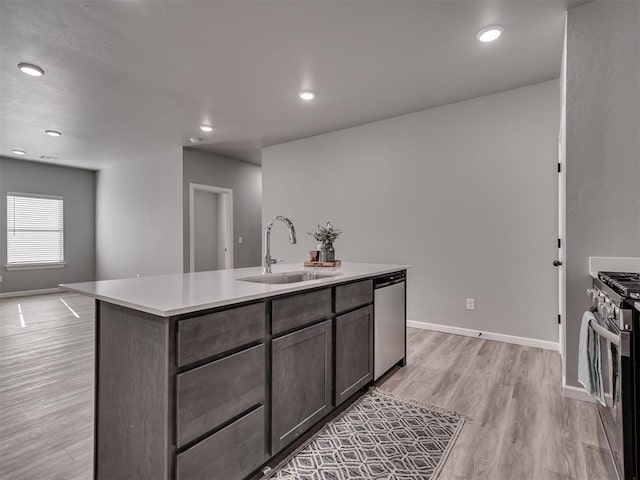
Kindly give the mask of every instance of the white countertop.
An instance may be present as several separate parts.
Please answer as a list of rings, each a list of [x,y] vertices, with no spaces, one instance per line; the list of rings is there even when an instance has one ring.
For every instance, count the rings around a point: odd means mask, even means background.
[[[61,284],[60,287],[72,292],[78,293],[111,303],[156,315],[166,317],[288,293],[326,285],[330,285],[402,270],[409,268],[405,265],[350,263],[345,262],[338,268],[303,268],[301,263],[276,265],[272,267],[273,273],[300,271],[316,271],[323,274],[336,273],[336,277],[286,284],[263,284],[238,280],[242,278],[262,275],[262,267],[254,267],[193,273],[165,275],[69,284]]]

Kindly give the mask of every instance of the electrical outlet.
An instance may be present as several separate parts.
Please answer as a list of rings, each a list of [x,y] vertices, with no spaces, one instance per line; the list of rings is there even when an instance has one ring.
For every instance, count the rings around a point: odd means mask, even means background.
[[[466,301],[466,309],[469,310],[475,310],[475,298],[467,298]]]
[[[243,241],[243,237],[241,236],[239,236],[238,239],[238,244],[242,245],[244,240]]]

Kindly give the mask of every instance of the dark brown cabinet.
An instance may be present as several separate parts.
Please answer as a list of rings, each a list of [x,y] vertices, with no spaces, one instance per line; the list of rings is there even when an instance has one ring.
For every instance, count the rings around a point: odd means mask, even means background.
[[[209,437],[196,444],[184,452],[177,455],[176,464],[176,480],[201,480],[208,479],[241,480],[251,473],[265,461],[264,428],[265,408],[261,406],[248,414]]]
[[[359,306],[373,302],[373,283],[372,279],[363,280],[337,286],[335,289],[335,312],[340,313]]]
[[[214,429],[230,419],[254,407],[264,403],[265,395],[265,365],[266,359],[265,346],[262,344],[177,375],[176,382],[176,436],[177,446],[181,447]]]
[[[183,319],[178,322],[177,341],[177,356],[178,366],[183,366],[254,342],[264,340],[266,332],[265,313],[265,306],[262,302]]]
[[[338,406],[361,388],[367,385],[373,379],[373,307],[369,305],[336,318],[335,343],[336,356],[335,377],[336,386],[335,393],[335,404]]]
[[[96,329],[96,379],[95,480],[134,478],[160,480],[243,479],[252,476],[287,447],[294,448],[313,427],[327,420],[335,406],[345,407],[358,391],[372,384],[374,368],[374,294],[372,277],[298,292],[271,296],[246,303],[168,317],[162,317],[101,301],[97,302]]]
[[[331,410],[332,370],[332,334],[331,321],[325,321],[273,340],[272,345],[272,420],[271,427],[272,455],[276,453],[292,442]]]
[[[331,301],[332,293],[330,288],[327,288],[279,298],[272,301],[272,334],[275,335],[311,324],[317,321],[326,319],[331,316],[332,312],[331,307]]]

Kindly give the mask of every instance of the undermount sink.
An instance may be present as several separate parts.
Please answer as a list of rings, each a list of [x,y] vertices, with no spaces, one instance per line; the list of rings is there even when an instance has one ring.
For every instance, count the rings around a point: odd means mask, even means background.
[[[293,271],[295,272],[290,272],[270,274],[265,274],[258,276],[242,278],[238,280],[256,283],[271,284],[287,284],[329,278],[338,276],[340,273],[323,273],[303,271]]]

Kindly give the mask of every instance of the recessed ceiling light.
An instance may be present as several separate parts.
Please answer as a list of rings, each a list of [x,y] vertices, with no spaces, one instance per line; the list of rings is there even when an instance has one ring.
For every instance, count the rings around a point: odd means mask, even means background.
[[[204,132],[209,133],[213,131],[215,129],[212,126],[203,124],[204,125],[200,125],[200,130]]]
[[[491,26],[481,30],[477,35],[477,39],[481,42],[486,43],[492,42],[498,39],[504,31],[503,27],[499,26]]]
[[[30,76],[39,77],[44,75],[45,71],[41,68],[39,66],[27,63],[19,63],[17,66],[22,72]]]
[[[195,137],[190,137],[189,140],[191,144],[195,144],[199,143],[202,139],[203,138]]]
[[[59,137],[62,135],[61,132],[53,130],[45,130],[45,133],[50,136],[55,137]]]
[[[59,158],[54,156],[41,155],[40,158],[40,159],[49,160],[56,160]]]
[[[24,151],[15,149],[11,151],[13,152],[12,153],[16,155],[24,155],[27,153]]]
[[[298,92],[298,94],[299,98],[306,101],[310,101],[314,99],[316,96],[316,92],[309,90],[305,90]]]

